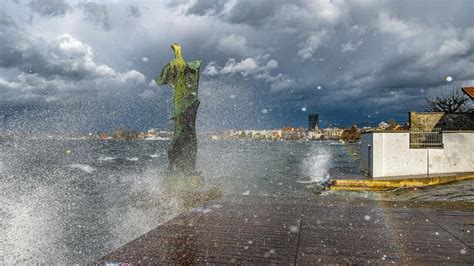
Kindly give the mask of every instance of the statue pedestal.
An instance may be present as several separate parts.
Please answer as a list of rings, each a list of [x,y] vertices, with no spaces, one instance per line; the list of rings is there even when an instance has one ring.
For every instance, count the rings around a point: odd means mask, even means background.
[[[213,187],[206,190],[202,188],[204,184],[204,179],[201,175],[187,176],[180,176],[176,175],[174,176],[170,175],[165,177],[162,183],[166,192],[177,196],[181,201],[184,208],[193,208],[195,207],[209,204],[213,201],[222,197],[223,195],[222,189],[218,187]]]

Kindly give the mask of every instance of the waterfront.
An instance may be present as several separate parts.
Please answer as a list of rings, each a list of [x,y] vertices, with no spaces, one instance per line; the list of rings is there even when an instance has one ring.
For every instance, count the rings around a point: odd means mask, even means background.
[[[102,141],[80,140],[17,140],[2,142],[0,156],[2,163],[2,173],[1,217],[3,222],[2,249],[6,263],[84,263],[89,262],[165,222],[183,211],[179,198],[166,193],[160,183],[167,164],[166,151],[169,141]],[[357,144],[341,145],[331,145],[321,142],[227,141],[201,141],[198,153],[198,167],[204,178],[204,188],[219,187],[225,196],[234,195],[293,197],[323,197],[327,194],[338,193],[349,199],[353,197],[372,197],[374,193],[323,192],[322,196],[316,193],[309,182],[316,182],[328,176],[332,178],[364,178],[358,169],[359,150]],[[437,200],[474,200],[473,181],[443,187],[412,190],[391,195],[408,199]]]

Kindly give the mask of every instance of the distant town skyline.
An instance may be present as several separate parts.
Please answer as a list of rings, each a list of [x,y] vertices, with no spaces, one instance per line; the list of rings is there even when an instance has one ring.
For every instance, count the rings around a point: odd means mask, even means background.
[[[203,59],[199,96],[201,103],[198,119],[198,130],[241,128],[281,128],[287,126],[306,127],[308,113],[318,113],[321,126],[375,125],[391,118],[405,123],[408,111],[422,111],[424,98],[448,89],[474,85],[474,29],[471,12],[474,8],[474,1],[466,0],[444,1],[373,1],[311,0],[289,1],[272,0],[246,1],[231,0],[151,1],[8,0],[0,2],[0,114],[2,131],[91,132],[121,128],[142,131],[151,128],[168,129],[172,92],[168,87],[158,87],[153,80],[172,56],[171,43],[176,42],[182,45],[185,60]]]

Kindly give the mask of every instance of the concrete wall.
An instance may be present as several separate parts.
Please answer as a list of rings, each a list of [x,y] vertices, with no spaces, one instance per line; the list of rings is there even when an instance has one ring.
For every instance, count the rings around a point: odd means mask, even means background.
[[[361,169],[371,174],[372,177],[377,178],[396,176],[436,174],[467,172],[474,172],[474,132],[443,132],[443,148],[427,149],[409,149],[409,132],[378,132],[374,133],[363,134],[361,141]],[[368,153],[370,144],[371,155]]]

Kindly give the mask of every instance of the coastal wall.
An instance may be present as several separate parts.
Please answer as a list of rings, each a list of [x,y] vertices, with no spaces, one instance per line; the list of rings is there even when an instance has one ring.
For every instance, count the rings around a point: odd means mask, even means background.
[[[374,178],[414,175],[441,174],[468,172],[474,172],[474,132],[461,131],[453,132],[443,132],[443,148],[426,149],[422,148],[414,149],[410,149],[409,144],[410,132],[380,132],[363,134],[361,142],[361,169]]]

